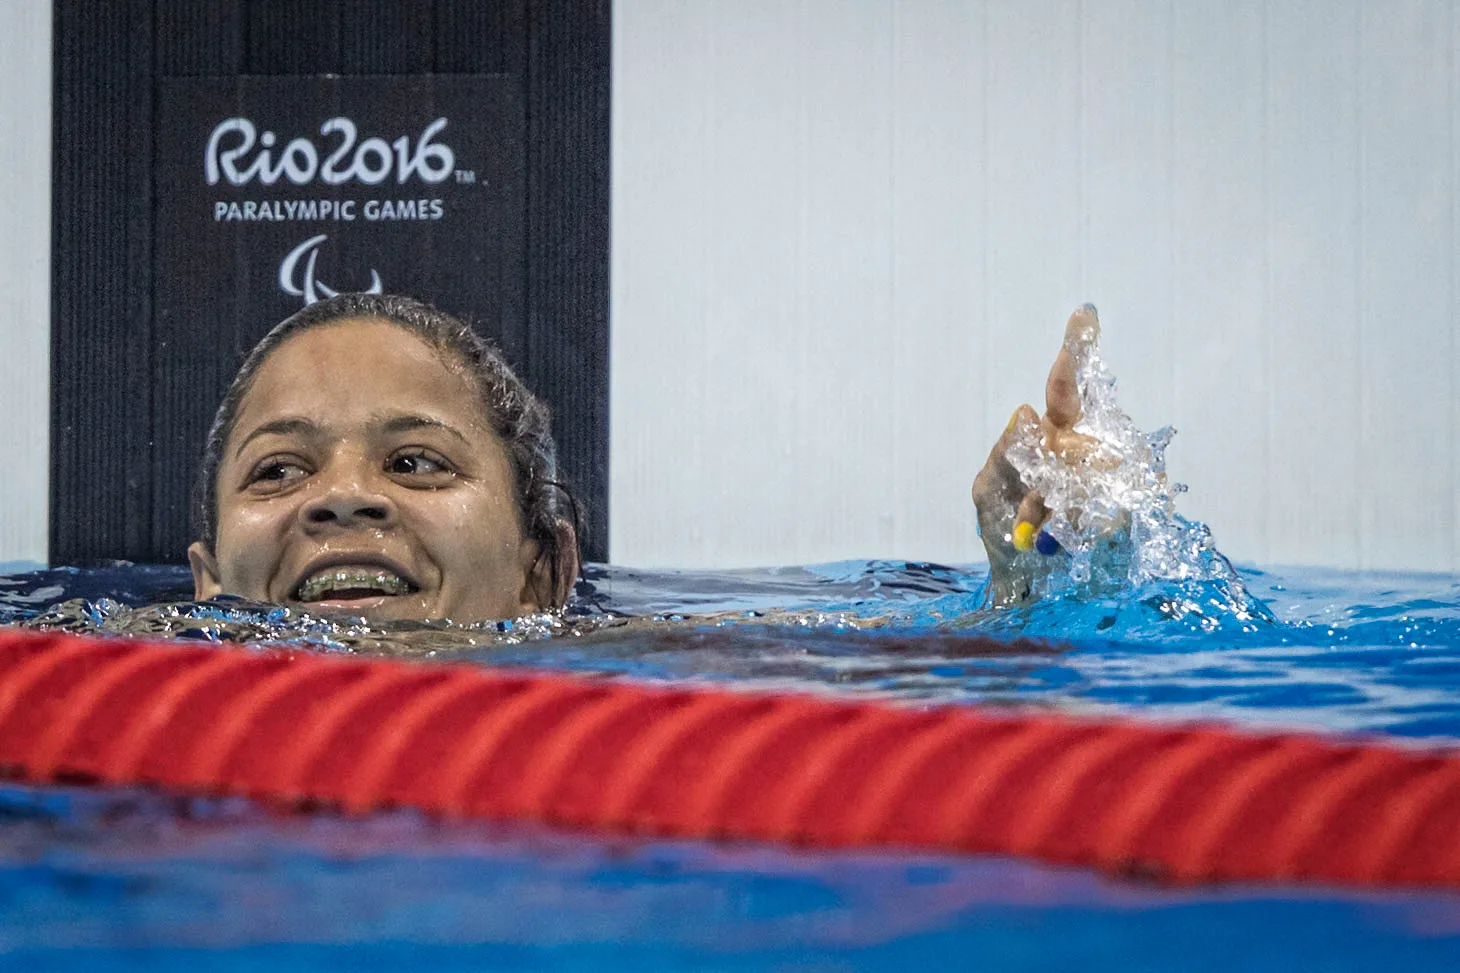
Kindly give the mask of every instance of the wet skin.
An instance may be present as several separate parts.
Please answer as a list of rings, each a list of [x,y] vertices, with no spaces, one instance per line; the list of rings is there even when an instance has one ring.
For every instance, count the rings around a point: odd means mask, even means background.
[[[990,565],[994,604],[1016,604],[1028,596],[1028,573],[1019,569],[1013,531],[1021,521],[1036,530],[1048,520],[1049,512],[1039,493],[1027,490],[1006,455],[1010,444],[1026,429],[1036,426],[1046,448],[1066,464],[1077,467],[1091,465],[1097,444],[1091,437],[1073,429],[1082,416],[1074,349],[1098,341],[1099,323],[1095,308],[1088,304],[1074,310],[1067,322],[1064,340],[1046,381],[1046,410],[1042,416],[1026,403],[1017,408],[972,485],[972,495],[978,515],[980,532]]]
[[[457,365],[401,327],[368,318],[331,323],[289,338],[258,370],[225,447],[217,481],[218,527],[214,551],[197,542],[188,549],[198,599],[224,593],[277,603],[306,603],[311,610],[336,610],[378,619],[449,619],[463,621],[507,618],[538,610],[537,543],[526,539],[514,494],[512,465],[503,443],[490,426],[473,380]]]

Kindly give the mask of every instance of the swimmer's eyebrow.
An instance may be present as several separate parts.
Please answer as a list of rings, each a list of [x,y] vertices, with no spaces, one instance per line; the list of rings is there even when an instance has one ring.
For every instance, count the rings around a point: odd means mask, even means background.
[[[309,437],[318,437],[321,428],[310,420],[300,417],[286,417],[271,421],[255,429],[241,441],[235,451],[235,460],[239,457],[247,445],[256,438],[266,435],[299,435]]]
[[[388,433],[408,432],[419,429],[431,429],[440,430],[450,434],[466,445],[471,445],[464,434],[446,422],[427,416],[409,414],[375,418],[374,423],[381,432]]]

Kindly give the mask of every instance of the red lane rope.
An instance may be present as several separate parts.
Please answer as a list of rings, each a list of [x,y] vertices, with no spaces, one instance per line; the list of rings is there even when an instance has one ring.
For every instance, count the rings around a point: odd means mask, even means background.
[[[319,796],[327,798],[338,795],[346,810],[358,813],[366,812],[387,802],[387,793],[403,804],[411,804],[410,789],[417,776],[429,769],[440,754],[439,740],[416,741],[416,737],[423,727],[438,725],[458,727],[472,715],[497,704],[499,698],[521,690],[522,680],[502,681],[489,685],[448,679],[405,701],[399,710],[384,717],[376,730],[377,739],[361,741],[353,768],[345,768],[338,792],[322,791]]]
[[[358,741],[348,738],[353,728],[373,726],[377,717],[372,707],[379,707],[381,715],[388,715],[396,700],[391,695],[407,692],[420,683],[436,684],[445,674],[432,668],[416,673],[403,673],[389,668],[377,668],[349,689],[337,696],[332,707],[303,730],[292,749],[279,753],[263,786],[281,793],[305,796],[313,783],[332,779],[338,775],[328,763],[331,750],[348,753],[354,750]]]
[[[86,780],[339,805],[350,813],[407,805],[441,815],[539,821],[651,835],[788,841],[815,846],[875,845],[1021,855],[1182,880],[1308,880],[1367,885],[1460,885],[1460,754],[1227,729],[992,713],[967,707],[923,711],[866,702],[616,683],[576,677],[496,672],[479,668],[83,638],[0,630],[0,773],[34,782]]]

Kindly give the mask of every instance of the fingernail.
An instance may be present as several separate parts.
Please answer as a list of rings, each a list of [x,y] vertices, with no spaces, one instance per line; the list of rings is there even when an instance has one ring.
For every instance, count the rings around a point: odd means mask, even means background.
[[[1020,415],[1020,409],[1016,408],[1012,414],[1005,429],[1005,434],[1007,434],[1015,428],[1018,422]]]
[[[1035,540],[1034,545],[1040,554],[1046,556],[1051,556],[1057,553],[1061,550],[1061,545],[1052,535],[1045,531],[1040,530]]]
[[[1026,552],[1034,549],[1036,528],[1034,524],[1026,521],[1021,521],[1015,525],[1012,534],[1012,542],[1015,549],[1021,552]]]

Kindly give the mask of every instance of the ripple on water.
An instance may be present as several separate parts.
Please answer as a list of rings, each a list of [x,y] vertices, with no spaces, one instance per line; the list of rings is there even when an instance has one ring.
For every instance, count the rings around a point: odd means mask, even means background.
[[[294,645],[320,651],[456,659],[623,677],[885,698],[914,705],[975,703],[1036,706],[1095,713],[1135,712],[1151,718],[1235,720],[1252,725],[1385,733],[1422,738],[1460,738],[1460,584],[1449,575],[1354,573],[1309,569],[1241,569],[1245,589],[1217,581],[1154,582],[1116,594],[1067,593],[1022,609],[983,610],[983,569],[888,561],[850,561],[826,565],[720,572],[655,572],[590,565],[570,613],[482,625],[431,624],[375,626],[231,599],[189,603],[187,570],[168,566],[117,565],[93,569],[48,569],[0,576],[0,621],[82,632]]]

